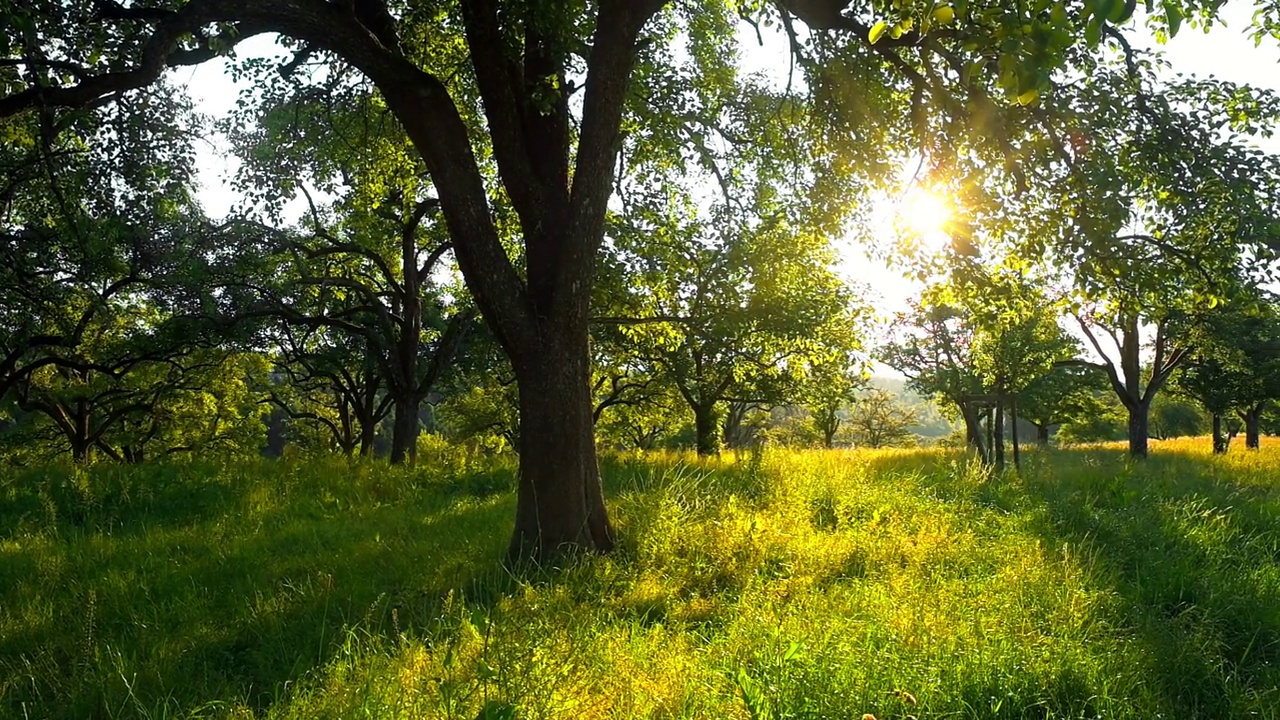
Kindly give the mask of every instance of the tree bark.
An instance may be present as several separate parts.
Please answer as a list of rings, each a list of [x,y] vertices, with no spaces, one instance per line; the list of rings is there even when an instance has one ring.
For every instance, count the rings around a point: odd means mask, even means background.
[[[1225,454],[1228,450],[1230,439],[1223,431],[1223,416],[1219,413],[1212,413],[1212,441],[1214,454]]]
[[[1149,434],[1149,418],[1150,402],[1139,402],[1128,406],[1128,442],[1129,452],[1131,456],[1144,458],[1148,456]]]
[[[715,407],[715,402],[693,407],[695,418],[695,433],[697,454],[703,457],[718,454],[720,450],[720,445],[718,441]]]
[[[1240,413],[1245,426],[1246,438],[1246,448],[1256,450],[1260,448],[1260,423],[1262,413],[1266,406],[1266,402],[1257,404]]]
[[[417,440],[420,433],[419,412],[420,404],[416,397],[409,395],[401,395],[396,398],[394,414],[392,445],[390,463],[395,464],[406,464],[413,465],[416,461],[416,452]]]
[[[614,546],[614,532],[608,521],[601,487],[594,439],[586,323],[571,337],[551,335],[544,345],[545,353],[520,356],[526,360],[515,365],[520,408],[519,435],[520,463],[515,530],[508,551],[513,559],[541,560],[578,551],[608,551]]]
[[[990,462],[987,451],[987,447],[983,439],[983,433],[979,418],[971,405],[964,403],[958,403],[959,408],[963,419],[969,444],[975,449],[982,463]]]

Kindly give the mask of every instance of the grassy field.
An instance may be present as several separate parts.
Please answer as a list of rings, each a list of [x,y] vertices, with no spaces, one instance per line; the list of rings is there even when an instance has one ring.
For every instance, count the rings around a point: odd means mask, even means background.
[[[0,717],[503,718],[901,718],[1280,718],[1280,442],[1214,459],[1202,440],[1155,443],[1150,461],[1131,464],[1116,447],[1029,454],[1022,475],[989,476],[952,455],[934,451],[782,452],[704,463],[677,456],[613,458],[605,466],[607,492],[624,541],[619,552],[556,569],[512,573],[499,565],[513,513],[511,462],[447,455],[416,472],[335,459],[0,471]]]

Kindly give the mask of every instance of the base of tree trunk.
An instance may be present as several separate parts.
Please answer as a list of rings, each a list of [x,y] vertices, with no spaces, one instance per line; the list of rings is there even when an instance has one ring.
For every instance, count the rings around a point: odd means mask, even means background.
[[[520,398],[520,460],[515,528],[507,551],[511,560],[545,562],[582,552],[608,552],[614,548],[614,532],[607,517],[596,454],[586,352],[580,354],[580,363],[568,358],[560,365],[542,364],[541,372],[531,369],[516,374]]]

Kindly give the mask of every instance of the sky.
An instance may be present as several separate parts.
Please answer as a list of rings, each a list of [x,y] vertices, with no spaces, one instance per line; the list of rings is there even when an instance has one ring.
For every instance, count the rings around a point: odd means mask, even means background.
[[[1226,4],[1221,23],[1208,34],[1187,26],[1164,46],[1158,48],[1151,33],[1142,27],[1134,27],[1127,33],[1134,46],[1161,49],[1169,60],[1172,72],[1206,77],[1211,76],[1280,91],[1280,47],[1272,40],[1258,47],[1245,35],[1253,7],[1238,2]],[[841,258],[840,271],[845,278],[868,287],[867,300],[885,317],[905,307],[906,301],[919,293],[920,286],[867,252],[868,248],[846,237],[834,242]],[[211,217],[224,217],[239,199],[228,183],[235,168],[224,139],[212,133],[198,147],[200,200]],[[185,84],[199,111],[216,119],[225,117],[233,107],[240,90],[231,80],[222,59],[173,73],[174,81]],[[742,63],[747,70],[763,72],[785,84],[788,66],[786,41],[779,35],[764,35],[764,47],[759,45],[754,33],[742,34]],[[263,36],[242,43],[236,50],[240,57],[275,55],[279,52],[270,38]],[[875,213],[882,228],[876,231],[889,239],[895,208],[887,202]],[[1264,149],[1280,153],[1280,136],[1259,142]],[[292,214],[300,216],[304,206],[300,198],[292,208]],[[904,180],[911,174],[904,169]]]

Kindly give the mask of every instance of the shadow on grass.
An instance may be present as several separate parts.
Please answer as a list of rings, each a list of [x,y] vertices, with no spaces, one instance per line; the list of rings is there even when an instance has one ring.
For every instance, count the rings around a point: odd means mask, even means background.
[[[115,492],[108,481],[91,492],[32,490],[43,510],[33,517],[29,500],[0,507],[0,515],[43,526],[40,532],[0,543],[0,605],[9,610],[0,621],[0,715],[39,717],[124,717],[190,713],[215,699],[238,701],[260,710],[279,698],[289,685],[334,657],[352,633],[396,637],[436,623],[448,595],[482,594],[505,577],[499,564],[513,507],[512,497],[489,486],[511,484],[496,473],[472,486],[401,480],[376,467],[344,486],[343,477],[295,478],[287,466],[257,463],[246,471],[274,473],[273,477],[206,481],[196,476],[161,477],[139,502],[137,486],[121,480]],[[83,495],[109,500],[75,505]]]
[[[1244,717],[1243,707],[1280,707],[1280,520],[1280,481],[1242,448],[1222,458],[1191,451],[1158,448],[1148,460],[1136,461],[1113,449],[1055,450],[1028,453],[1022,474],[995,475],[970,487],[958,487],[937,475],[939,492],[985,505],[1002,512],[1026,514],[1048,549],[1068,548],[1073,557],[1087,559],[1094,582],[1113,591],[1118,601],[1112,631],[1134,639],[1146,664],[1152,689],[1172,716],[1210,718]],[[889,458],[878,468],[886,472],[896,461]]]

